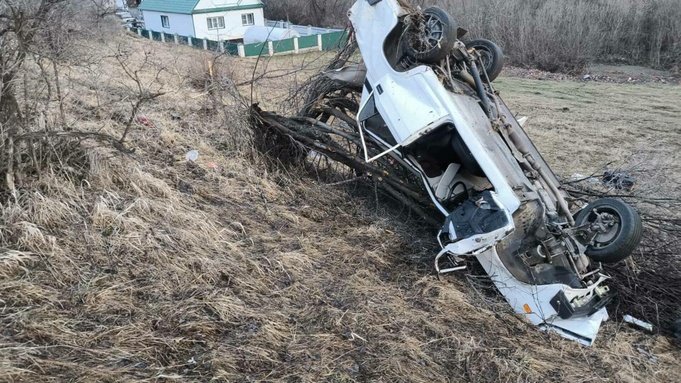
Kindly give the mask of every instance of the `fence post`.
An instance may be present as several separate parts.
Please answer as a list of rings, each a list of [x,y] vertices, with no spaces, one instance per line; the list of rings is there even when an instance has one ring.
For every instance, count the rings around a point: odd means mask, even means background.
[[[294,53],[297,54],[299,53],[299,41],[298,37],[294,37],[293,39],[294,47]]]
[[[204,50],[208,50],[208,42],[207,38],[204,38],[203,41],[203,46]]]
[[[319,51],[323,51],[323,43],[322,36],[323,35],[319,34],[317,36],[318,47]]]
[[[237,46],[238,53],[239,57],[245,57],[245,49],[243,44],[241,43],[240,42]]]
[[[142,36],[142,30],[141,28],[137,28],[137,34],[140,36]]]
[[[164,44],[166,42],[165,33],[166,32],[161,32],[161,40]]]
[[[180,44],[179,39],[179,37],[177,33],[175,33],[174,36],[174,41],[176,45],[179,45]]]
[[[222,54],[223,53],[225,52],[225,48],[224,41],[222,41],[218,40],[219,50]]]
[[[153,41],[153,30],[148,30],[149,35],[149,39]]]
[[[274,52],[273,42],[271,41],[267,41],[268,49],[269,56],[273,56]]]
[[[307,28],[307,35],[312,35],[312,26],[308,25]]]
[[[191,36],[187,36],[188,40],[188,44],[189,46],[193,46],[192,39],[192,37]]]

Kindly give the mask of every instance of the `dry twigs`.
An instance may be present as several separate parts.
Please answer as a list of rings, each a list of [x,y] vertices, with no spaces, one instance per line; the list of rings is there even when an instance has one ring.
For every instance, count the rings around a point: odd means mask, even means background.
[[[332,183],[360,182],[376,187],[384,194],[408,208],[434,227],[441,224],[440,218],[433,208],[419,178],[405,170],[399,163],[399,158],[387,156],[368,164],[364,160],[364,155],[355,118],[360,98],[358,91],[333,81],[320,73],[295,92],[292,99],[299,107],[299,117],[286,117],[263,111],[255,104],[251,113],[259,148],[282,164],[312,166],[318,174],[321,169],[341,179]],[[646,194],[626,193],[590,187],[586,182],[565,181],[564,187],[577,199],[588,200],[604,197],[616,197],[631,203],[642,212],[647,234],[640,250],[631,263],[612,265],[609,269],[619,294],[618,315],[631,314],[655,324],[664,332],[668,331],[672,322],[679,316],[678,298],[681,294],[681,263],[679,259],[681,238],[680,219],[665,212],[681,209],[681,201],[675,198],[655,197]],[[326,69],[338,69],[345,65],[354,52],[354,46],[351,41],[335,58]],[[381,152],[378,143],[367,138],[369,157]]]
[[[253,125],[256,130],[256,138],[258,149],[285,166],[296,165],[312,165],[317,173],[322,172],[332,177],[340,177],[342,182],[348,179],[353,179],[375,188],[404,206],[435,228],[440,224],[438,214],[434,210],[419,178],[400,165],[398,158],[387,156],[369,164],[365,162],[358,128],[355,117],[359,107],[359,90],[330,79],[320,72],[292,93],[291,103],[299,109],[299,116],[289,118],[261,110],[257,105],[253,105],[251,112]],[[339,69],[349,63],[356,51],[356,45],[352,33],[345,47],[339,51],[325,70]],[[367,137],[368,150],[373,155],[382,151],[378,143]]]
[[[654,324],[660,332],[670,335],[672,323],[679,317],[681,306],[679,299],[681,295],[681,222],[677,213],[681,208],[681,200],[672,197],[651,195],[644,188],[627,192],[617,188],[609,188],[605,182],[591,183],[581,180],[580,182],[568,181],[562,186],[577,199],[592,200],[598,198],[619,198],[636,207],[641,214],[645,229],[643,242],[639,250],[635,252],[630,261],[613,265],[607,267],[608,272],[613,276],[613,283],[618,293],[618,303],[616,310],[618,316],[629,314]],[[600,178],[589,177],[590,181]]]

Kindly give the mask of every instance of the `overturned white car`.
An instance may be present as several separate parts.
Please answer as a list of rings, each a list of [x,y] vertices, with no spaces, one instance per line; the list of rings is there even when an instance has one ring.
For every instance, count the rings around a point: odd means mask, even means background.
[[[329,74],[333,78],[351,80],[363,85],[360,108],[357,118],[367,163],[388,156],[421,177],[433,203],[443,216],[444,224],[438,237],[442,250],[436,257],[435,266],[439,273],[463,270],[466,257],[476,257],[515,311],[543,329],[551,330],[586,344],[593,343],[601,324],[608,316],[605,306],[612,298],[601,264],[618,262],[629,256],[641,240],[642,226],[639,214],[621,201],[610,199],[599,200],[580,210],[572,204],[550,168],[491,85],[503,66],[503,53],[494,43],[483,39],[465,43],[459,40],[465,33],[445,10],[437,8],[416,11],[400,0],[358,0],[348,13],[364,63],[360,68],[346,69]],[[380,143],[383,152],[368,155],[367,140]]]

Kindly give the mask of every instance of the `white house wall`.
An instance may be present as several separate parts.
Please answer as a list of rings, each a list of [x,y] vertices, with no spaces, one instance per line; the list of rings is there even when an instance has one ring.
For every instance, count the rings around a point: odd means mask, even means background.
[[[166,13],[144,10],[143,13],[145,29],[160,32],[165,32],[171,34],[175,34],[194,37],[194,29],[192,17],[191,15]],[[162,16],[168,16],[169,20],[169,28],[165,28],[162,26],[161,17]]]
[[[193,17],[197,38],[206,38],[212,40],[220,40],[239,39],[243,38],[245,30],[250,26],[242,26],[242,14],[254,13],[254,25],[261,26],[265,25],[264,13],[262,8],[256,9],[243,10],[224,12],[217,12],[194,14]],[[213,30],[208,29],[207,19],[214,17],[225,17],[225,28]],[[203,1],[219,2],[218,0],[201,0]]]
[[[245,6],[262,4],[261,0],[200,0],[194,10],[212,9],[213,8],[224,7]]]

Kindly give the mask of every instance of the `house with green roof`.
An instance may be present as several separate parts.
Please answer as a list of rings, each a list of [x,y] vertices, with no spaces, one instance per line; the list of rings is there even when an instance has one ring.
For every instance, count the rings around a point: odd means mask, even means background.
[[[146,29],[154,31],[193,37],[201,39],[205,38],[218,41],[239,39],[243,38],[245,31],[252,26],[264,26],[265,22],[263,9],[265,5],[262,0],[143,0],[138,8],[142,13]]]

